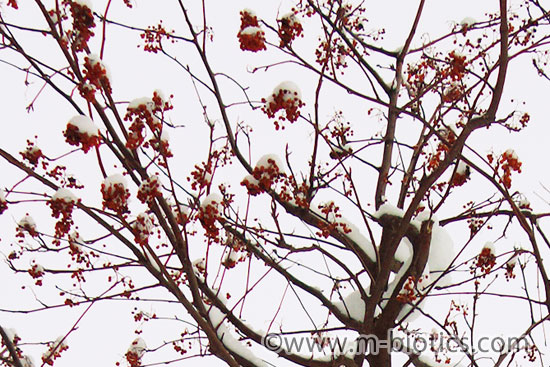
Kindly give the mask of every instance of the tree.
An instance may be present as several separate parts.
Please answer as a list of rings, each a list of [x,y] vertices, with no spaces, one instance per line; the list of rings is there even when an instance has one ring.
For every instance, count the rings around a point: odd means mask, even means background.
[[[58,340],[48,341],[40,365],[53,365],[79,337],[79,324],[94,305],[104,302],[130,303],[139,335],[123,353],[121,364],[170,363],[214,356],[230,366],[264,366],[270,363],[319,367],[338,366],[445,365],[494,366],[547,362],[541,330],[550,317],[550,282],[544,260],[550,248],[543,220],[549,213],[535,212],[525,195],[513,187],[523,164],[513,149],[484,153],[488,142],[475,140],[477,135],[498,137],[523,131],[531,119],[521,102],[525,95],[508,82],[515,63],[545,81],[549,14],[538,0],[489,2],[495,7],[477,21],[470,18],[425,36],[431,21],[424,18],[430,4],[417,0],[405,26],[392,23],[392,12],[377,20],[370,4],[357,1],[296,0],[284,16],[270,5],[267,17],[246,9],[225,13],[225,5],[205,1],[191,5],[179,0],[151,7],[138,1],[36,0],[9,0],[0,13],[3,72],[17,70],[34,97],[27,108],[55,119],[19,152],[2,143],[3,172],[0,211],[6,227],[10,213],[28,213],[16,223],[15,237],[3,236],[2,252],[11,271],[32,280],[38,306],[3,307],[2,316],[63,308],[80,315]],[[500,307],[517,307],[518,341],[494,349],[488,354],[476,348],[489,330],[479,325],[492,317],[487,305],[497,299]],[[31,366],[24,338],[2,325],[2,366]],[[392,341],[456,342],[461,339],[460,350],[438,349],[419,350],[407,343],[395,351],[385,343],[393,331]],[[164,78],[172,96],[152,89],[148,96],[136,99],[136,90]],[[174,331],[147,341],[147,335],[169,320]],[[384,36],[393,32],[403,37],[397,50],[389,49]],[[141,36],[139,56],[127,50]],[[261,94],[265,84],[277,85],[271,94]],[[157,10],[164,21],[151,25]],[[113,79],[106,64],[117,65]]]

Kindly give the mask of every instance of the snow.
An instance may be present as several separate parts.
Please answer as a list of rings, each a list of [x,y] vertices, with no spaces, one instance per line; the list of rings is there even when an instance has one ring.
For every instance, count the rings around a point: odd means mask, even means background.
[[[279,172],[282,173],[284,172],[284,166],[279,156],[275,154],[266,154],[259,159],[254,167],[259,169],[262,167],[266,168],[272,166],[274,165],[268,161],[272,160],[275,164],[277,167]]]
[[[140,97],[142,98],[138,98],[134,99],[128,104],[127,109],[138,109],[140,105],[144,105],[145,106],[150,110],[154,107],[154,103],[152,99],[148,97]]]
[[[36,229],[36,223],[32,217],[28,214],[20,220],[18,224],[21,227],[25,228]]]
[[[510,261],[509,259],[506,264],[507,264],[507,266],[511,267],[515,267],[516,263],[517,265],[518,257],[516,253],[511,259],[510,257]]]
[[[335,307],[339,309],[344,315],[347,315],[351,318],[358,321],[363,321],[365,314],[365,301],[361,297],[361,293],[359,290],[355,290],[344,298],[343,301],[336,302],[334,303]],[[377,306],[374,316],[378,316],[382,310]],[[365,291],[368,296],[370,292],[366,287]]]
[[[117,185],[121,185],[125,188],[127,188],[127,182],[125,178],[122,174],[115,174],[108,176],[103,182],[105,186],[105,187],[109,187]]]
[[[399,217],[403,217],[404,215],[404,211],[386,202],[386,203],[382,204],[379,209],[375,212],[373,216],[376,218],[380,218],[385,215],[387,215]]]
[[[233,336],[225,322],[224,323],[225,314],[215,307],[208,305],[204,306],[209,310],[208,315],[213,325],[217,332],[217,334],[224,346],[244,359],[249,361],[252,365],[260,367],[266,367],[270,366],[266,362],[259,358],[243,343]]]
[[[202,272],[203,274],[206,268],[206,258],[205,260],[204,256],[193,261],[192,264],[194,270],[197,275],[201,275]]]
[[[376,252],[374,246],[371,241],[368,240],[361,232],[358,227],[353,224],[345,219],[341,218],[339,220],[340,223],[344,223],[351,231],[345,235],[359,246],[364,253],[372,260],[375,261],[376,259]]]
[[[513,149],[507,149],[504,153],[504,155],[506,155],[512,159],[518,160],[518,157],[516,153]]]
[[[251,17],[255,17],[256,15],[256,13],[252,10],[248,8],[246,8],[242,10],[241,13],[246,13],[250,15]]]
[[[436,272],[435,278],[439,277],[440,273],[448,268],[456,255],[456,251],[454,247],[454,243],[451,237],[447,231],[437,223],[434,223],[432,230],[432,235],[429,256],[427,265],[432,272]],[[439,280],[438,285],[448,285],[451,280],[451,275],[449,273]]]
[[[72,202],[73,203],[77,202],[77,197],[69,190],[65,188],[59,188],[52,198],[52,200],[62,200],[68,203]]]
[[[149,235],[153,227],[152,221],[147,213],[142,213],[138,214],[137,219],[135,222],[135,226],[137,230],[141,233]]]
[[[220,207],[222,202],[223,202],[223,198],[219,194],[215,193],[211,193],[205,197],[201,203],[201,208],[205,208],[210,205],[214,207],[220,211]]]
[[[263,33],[262,29],[258,27],[250,26],[247,27],[239,32],[239,34],[244,35],[254,35],[259,33]]]
[[[457,166],[457,168],[456,173],[460,175],[466,175],[469,168],[467,164],[463,161],[460,161]]]
[[[4,332],[5,332],[8,339],[9,340],[13,343],[15,342],[15,338],[17,338],[19,337],[18,334],[15,329],[11,328],[4,328]]]
[[[297,98],[301,100],[302,98],[301,92],[299,87],[294,82],[290,81],[284,81],[274,88],[273,94],[277,95],[281,89],[283,91],[285,95],[285,99],[292,99]]]
[[[170,139],[169,133],[168,132],[166,128],[162,129],[162,130],[160,138],[162,142],[168,143]]]
[[[86,56],[89,60],[91,65],[93,66],[97,64],[99,64],[104,71],[105,71],[105,75],[109,82],[110,84],[112,81],[112,79],[109,67],[105,64],[97,54],[93,53],[90,53]]]
[[[387,202],[384,202],[380,207],[373,215],[373,217],[377,218],[381,218],[382,216],[387,215],[401,218],[405,215],[405,211]],[[421,226],[421,222],[417,220],[411,220],[410,223],[412,225],[418,230],[420,230]]]
[[[4,193],[4,191],[2,190],[0,190],[0,203],[6,203],[6,199]]]
[[[482,251],[484,249],[488,249],[490,254],[495,255],[496,255],[494,244],[495,243],[490,242],[486,242],[485,246],[484,244]]]
[[[70,124],[76,127],[80,134],[86,134],[90,137],[95,136],[99,136],[99,130],[88,116],[82,115],[77,115],[69,120],[69,124]]]
[[[128,349],[128,352],[135,354],[139,359],[143,356],[145,352],[147,347],[145,342],[140,336],[133,341]]]
[[[469,27],[476,23],[476,20],[474,18],[470,17],[465,17],[460,23],[461,26],[465,26]]]
[[[91,10],[93,9],[92,4],[90,0],[72,0],[73,3],[76,3],[82,6],[86,7]]]
[[[35,367],[34,359],[30,356],[26,355],[20,359],[22,367]]]
[[[412,257],[413,253],[413,249],[412,245],[408,239],[407,238],[403,238],[400,243],[394,255],[394,258],[398,261],[402,262],[403,263],[407,261],[408,259]]]

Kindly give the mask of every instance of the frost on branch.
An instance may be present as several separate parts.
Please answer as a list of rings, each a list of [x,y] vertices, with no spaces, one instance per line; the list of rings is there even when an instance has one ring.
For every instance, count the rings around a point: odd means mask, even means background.
[[[80,146],[85,153],[89,151],[91,147],[97,147],[100,143],[100,135],[99,130],[95,125],[90,118],[84,115],[77,115],[68,122],[67,127],[63,134],[65,137],[68,144],[75,146]]]
[[[255,52],[267,49],[266,48],[265,43],[265,34],[259,25],[257,17],[251,10],[245,9],[240,12],[241,18],[241,25],[239,33],[237,34],[240,44],[240,48],[243,50]]]
[[[264,105],[261,110],[271,118],[274,118],[276,113],[280,110],[284,110],[285,114],[283,118],[282,114],[279,119],[282,121],[285,119],[291,122],[295,122],[300,115],[299,108],[304,105],[299,87],[294,83],[290,81],[285,81],[274,88],[272,95],[267,98],[268,99],[263,98],[262,101]],[[275,126],[278,131],[279,128],[279,122],[275,120]]]
[[[240,184],[246,187],[249,194],[255,196],[271,188],[284,173],[283,169],[283,165],[279,157],[275,155],[269,154],[260,158],[256,164],[251,175],[247,175]]]
[[[298,37],[302,36],[303,29],[301,24],[294,13],[292,12],[282,16],[279,20],[278,18],[279,28],[278,32],[281,40],[279,45],[282,47],[290,46],[293,40]]]
[[[142,338],[138,337],[132,342],[125,355],[126,359],[131,367],[141,367],[141,360],[146,351],[147,346],[145,342]]]
[[[0,215],[8,208],[8,204],[3,191],[4,190],[0,190]]]
[[[103,208],[112,210],[120,214],[128,212],[128,199],[130,194],[127,188],[127,183],[125,178],[120,174],[115,174],[107,177],[103,182],[101,186],[101,191],[103,198]]]
[[[67,234],[74,223],[72,217],[72,213],[75,205],[79,201],[75,195],[69,190],[61,187],[47,203],[50,207],[52,211],[52,217],[57,218],[62,218],[55,224],[55,235],[57,240]],[[59,241],[57,241],[58,245]]]

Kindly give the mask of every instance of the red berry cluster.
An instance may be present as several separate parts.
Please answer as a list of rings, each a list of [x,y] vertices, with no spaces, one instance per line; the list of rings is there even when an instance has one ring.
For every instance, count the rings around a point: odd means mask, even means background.
[[[27,148],[22,152],[20,152],[20,154],[24,160],[28,161],[30,165],[36,168],[41,158],[45,158],[40,148],[37,147],[34,143],[29,140],[27,140]]]
[[[61,353],[69,349],[69,348],[65,343],[60,340],[49,345],[49,350],[42,357],[42,359],[43,363],[48,365],[53,366],[54,362],[54,360],[60,357],[61,357]]]
[[[137,244],[144,245],[148,244],[148,240],[151,233],[152,224],[150,219],[147,214],[141,213],[136,219],[132,227],[133,232],[134,236],[134,239]]]
[[[149,26],[140,36],[144,41],[145,44],[143,48],[144,51],[149,52],[156,53],[163,50],[162,44],[162,40],[165,39],[169,40],[173,43],[175,42],[175,38],[171,37],[174,32],[173,30],[170,32],[166,30],[162,24],[162,19],[157,26]],[[126,0],[124,1],[130,1]]]
[[[206,235],[211,238],[216,240],[219,239],[219,230],[216,224],[221,218],[221,213],[220,209],[222,204],[221,199],[214,199],[208,200],[208,198],[202,206],[199,209],[197,216],[206,232]]]
[[[246,187],[249,194],[255,196],[271,188],[274,183],[283,175],[285,175],[281,171],[274,159],[268,159],[266,165],[256,165],[251,175],[247,176],[241,183],[241,185]]]
[[[281,114],[280,118],[281,122],[285,119],[291,122],[295,122],[301,114],[299,110],[304,104],[301,100],[297,91],[287,90],[289,89],[278,88],[268,100],[262,99],[264,105],[261,110],[271,118],[274,118],[276,113],[280,110],[285,110],[284,118]],[[280,128],[279,122],[275,120],[275,126],[277,130]]]
[[[0,196],[0,215],[6,211],[8,207],[8,203],[7,202],[3,196],[4,195]]]
[[[69,6],[73,21],[73,29],[69,34],[73,40],[73,47],[75,52],[86,50],[88,47],[88,41],[94,34],[92,30],[95,26],[94,18],[91,9],[75,1],[69,0],[64,0],[64,4]]]
[[[6,5],[10,6],[15,9],[18,9],[18,5],[16,1],[17,0],[8,0],[8,4]]]
[[[44,269],[41,265],[37,264],[33,264],[29,270],[28,268],[28,272],[33,279],[36,279],[35,283],[38,287],[42,285],[42,278],[45,274]]]
[[[282,18],[278,20],[279,26],[278,33],[281,40],[279,45],[282,47],[290,46],[293,40],[298,37],[302,36],[303,29],[301,24],[293,12],[291,14],[283,16]]]
[[[95,102],[95,90],[100,90],[104,89],[106,93],[111,93],[112,90],[109,78],[105,67],[99,59],[96,59],[86,55],[85,60],[83,73],[84,77],[79,86],[79,91],[82,97],[86,99],[89,102]]]
[[[72,218],[72,214],[75,204],[73,200],[62,198],[53,198],[46,203],[51,208],[52,212],[52,216],[55,218],[62,218],[55,224],[55,237],[59,239],[69,232],[74,222]]]
[[[414,276],[409,276],[406,281],[401,292],[397,295],[397,300],[402,303],[409,303],[413,302],[417,299],[417,295],[415,289],[416,284],[416,280]]]
[[[427,166],[428,170],[432,171],[436,169],[439,165],[441,161],[445,158],[446,153],[450,150],[450,145],[454,143],[457,137],[455,133],[450,129],[446,129],[443,136],[447,141],[448,144],[442,141],[439,141],[438,146],[435,153],[431,155]]]
[[[99,135],[90,135],[86,132],[81,132],[78,127],[69,122],[66,129],[63,133],[67,143],[74,146],[78,146],[81,145],[82,150],[86,153],[93,147],[99,146],[101,139]]]
[[[451,51],[446,59],[448,64],[448,68],[442,71],[442,77],[449,77],[451,80],[456,81],[460,80],[465,76],[467,62],[466,61],[466,57],[458,54],[453,51]]]
[[[257,18],[257,16],[246,10],[240,11],[241,19],[241,25],[240,30],[237,36],[240,44],[240,49],[248,51],[257,52],[262,50],[266,50],[265,39],[265,33],[261,29]]]
[[[160,183],[157,175],[153,175],[144,180],[140,186],[138,190],[137,197],[142,203],[146,203],[151,204],[156,197],[162,197],[162,193],[160,191]]]
[[[489,273],[496,263],[496,257],[493,252],[491,248],[484,247],[481,252],[477,256],[475,262],[475,268],[479,268],[485,275]]]
[[[129,191],[127,189],[124,184],[120,183],[113,183],[107,184],[104,182],[101,186],[101,191],[103,198],[103,208],[112,210],[119,214],[128,212],[128,205],[127,201],[130,195]]]
[[[513,151],[509,150],[502,154],[499,161],[502,172],[502,176],[500,181],[508,190],[511,186],[511,179],[512,171],[517,171],[515,172],[521,173],[521,167],[522,163],[518,159],[516,155]]]
[[[168,142],[166,140],[163,145],[161,137],[162,131],[162,125],[161,120],[154,115],[157,114],[163,116],[163,113],[173,108],[169,101],[164,101],[162,97],[155,91],[152,99],[145,98],[135,103],[131,103],[127,108],[127,112],[124,118],[125,121],[133,121],[129,129],[130,130],[126,146],[130,149],[136,149],[143,144],[145,137],[145,128],[147,125],[153,133],[154,137],[149,142],[153,148],[158,148],[162,147],[166,150]],[[160,138],[161,143],[157,142]]]

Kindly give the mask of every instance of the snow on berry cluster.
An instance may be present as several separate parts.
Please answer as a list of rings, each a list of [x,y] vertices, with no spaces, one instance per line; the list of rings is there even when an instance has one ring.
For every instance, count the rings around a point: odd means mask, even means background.
[[[304,105],[299,87],[294,82],[286,81],[275,87],[271,95],[267,99],[263,98],[262,101],[264,105],[261,110],[271,118],[274,118],[276,113],[281,110],[286,113],[278,118],[282,121],[286,119],[291,122],[295,122],[300,115],[299,109]],[[275,126],[277,130],[280,128],[279,121],[275,120]]]
[[[161,187],[158,175],[152,175],[143,181],[140,186],[138,190],[137,196],[139,200],[143,203],[151,204],[155,198],[163,196],[160,191],[160,187]]]
[[[8,206],[8,204],[3,191],[1,189],[0,191],[0,215],[5,211],[7,210]]]
[[[120,174],[115,174],[107,177],[103,182],[101,186],[101,191],[103,198],[103,208],[112,210],[119,214],[126,213],[128,210],[128,199],[130,194],[127,188],[127,183],[125,178]]]
[[[240,12],[241,18],[241,26],[238,35],[241,50],[256,52],[266,49],[265,40],[265,34],[260,27],[257,16],[250,9],[245,9]]]
[[[222,197],[216,193],[212,193],[207,196],[202,202],[198,212],[198,218],[206,232],[207,236],[216,240],[220,239],[219,238],[219,230],[216,224],[221,218],[223,201]]]
[[[95,34],[92,30],[95,26],[94,17],[92,11],[92,7],[89,1],[81,0],[64,0],[63,3],[66,7],[68,4],[73,21],[73,29],[68,32],[73,44],[74,51],[83,51],[87,49],[89,39]]]
[[[63,134],[65,137],[68,144],[75,146],[81,146],[82,150],[86,153],[93,147],[99,146],[101,140],[99,130],[95,125],[90,118],[84,115],[76,115],[68,123],[66,129]]]
[[[147,348],[145,341],[139,337],[132,342],[125,355],[126,359],[131,367],[141,367],[141,360]]]
[[[104,89],[106,93],[112,93],[111,82],[111,78],[109,70],[97,54],[88,54],[84,59],[84,69],[83,71],[84,77],[79,86],[79,91],[82,97],[86,99],[89,102],[95,102],[95,91]]]
[[[284,175],[282,162],[280,160],[277,156],[269,154],[260,158],[256,164],[251,175],[246,176],[241,183],[241,185],[246,187],[249,194],[255,196],[271,188],[278,180],[278,179]]]
[[[34,143],[29,140],[27,140],[27,146],[25,150],[19,153],[24,158],[22,159],[27,161],[32,167],[36,168],[41,158],[45,158],[40,148]],[[46,163],[44,161],[43,164],[43,168],[44,167]]]
[[[37,227],[36,223],[32,217],[28,214],[26,214],[18,223],[17,233],[16,236],[19,237],[23,238],[24,236],[24,232],[27,232],[31,237],[35,237],[38,236]]]
[[[42,359],[43,363],[48,365],[53,366],[54,360],[60,357],[62,352],[66,351],[69,347],[64,341],[64,337],[59,337],[52,343],[50,343],[48,351],[42,355]]]
[[[129,149],[136,149],[142,145],[146,147],[151,146],[158,151],[166,153],[170,151],[168,145],[168,135],[163,140],[163,129],[162,120],[157,117],[158,114],[162,117],[165,112],[173,108],[170,102],[166,99],[161,91],[155,90],[153,94],[153,98],[145,97],[135,99],[131,101],[127,107],[127,112],[124,118],[125,121],[132,121],[128,138],[126,145]],[[148,127],[154,136],[150,141],[144,144],[146,127]]]
[[[42,285],[42,279],[45,273],[45,271],[43,267],[39,264],[35,263],[33,263],[28,271],[29,275],[34,279],[35,279],[35,283],[38,287]]]
[[[302,36],[303,29],[301,24],[294,13],[291,12],[282,16],[278,21],[279,25],[278,33],[280,38],[280,46],[283,47],[290,46],[293,40],[298,37]]]
[[[148,240],[151,234],[153,228],[153,224],[148,214],[144,213],[140,213],[137,217],[132,227],[135,242],[141,245],[145,245],[148,244]]]
[[[55,224],[55,236],[57,240],[69,232],[74,222],[72,218],[72,214],[74,207],[79,201],[73,193],[69,190],[61,187],[46,204],[52,209],[52,217],[61,219]]]
[[[488,241],[484,246],[479,254],[475,258],[474,270],[471,271],[473,272],[476,268],[480,269],[484,276],[489,273],[496,264],[496,258],[495,253],[494,244]]]

